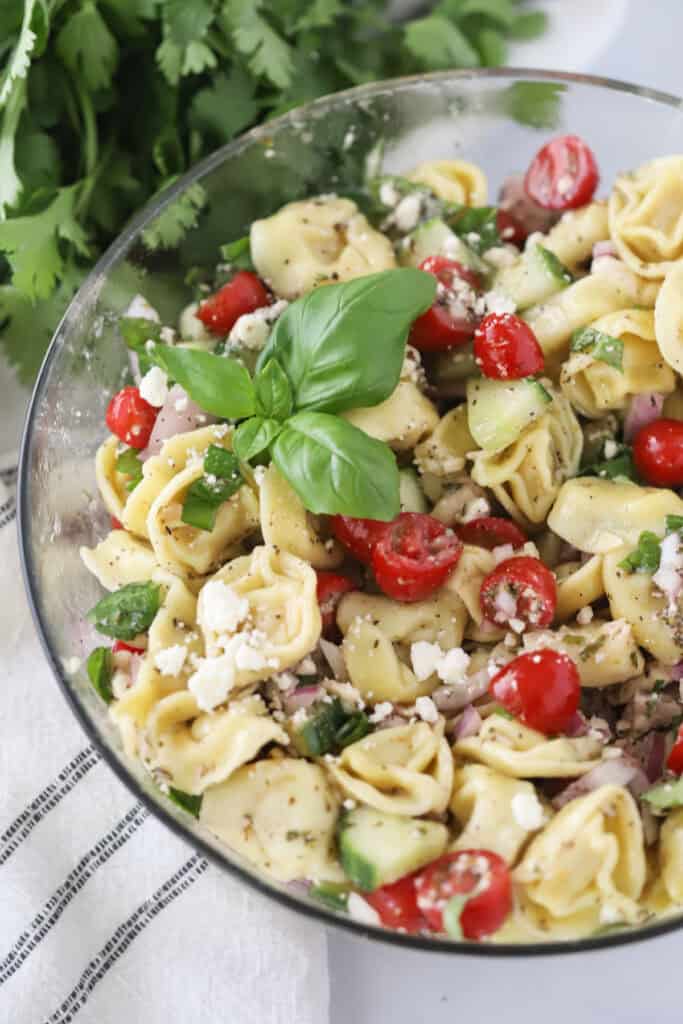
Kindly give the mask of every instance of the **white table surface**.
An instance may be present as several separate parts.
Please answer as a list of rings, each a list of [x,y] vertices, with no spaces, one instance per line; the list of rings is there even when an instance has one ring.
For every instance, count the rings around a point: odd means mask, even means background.
[[[683,933],[679,933],[619,950],[565,957],[506,960],[459,958],[399,950],[388,946],[365,942],[330,929],[328,933],[331,982],[331,1024],[416,1024],[426,1019],[432,1024],[549,1024],[650,1024],[678,1024],[682,1017],[680,1006],[680,963],[683,958]],[[629,0],[623,17],[615,0],[591,0],[596,17],[610,9],[612,36],[597,54],[592,40],[586,42],[593,49],[587,65],[575,45],[566,46],[574,59],[555,70],[582,70],[639,83],[683,95],[683,69],[680,58],[680,41],[683,36],[683,0]],[[586,6],[583,0],[555,0],[555,4],[573,5],[575,11]]]

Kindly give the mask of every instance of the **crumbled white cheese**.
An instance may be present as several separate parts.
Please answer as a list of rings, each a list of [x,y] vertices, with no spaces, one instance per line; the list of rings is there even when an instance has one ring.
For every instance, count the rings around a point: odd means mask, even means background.
[[[455,685],[464,681],[470,661],[469,655],[461,648],[453,648],[444,654],[437,666],[437,673],[442,681],[447,684]]]
[[[251,634],[239,634],[233,639],[241,641],[240,643],[235,645],[234,655],[236,668],[240,670],[247,670],[259,671],[269,665],[268,660],[261,651],[256,648]]]
[[[386,701],[377,704],[370,715],[368,720],[372,723],[378,723],[384,720],[393,713],[393,703]]]
[[[187,395],[183,395],[175,401],[174,405],[176,412],[183,412],[187,410],[189,400]]]
[[[284,299],[277,302],[260,308],[251,313],[245,314],[238,318],[231,330],[228,339],[228,346],[239,346],[255,351],[259,351],[265,346],[272,324],[277,320],[288,304]]]
[[[427,696],[421,696],[416,699],[415,706],[415,712],[422,721],[429,723],[434,723],[438,721],[439,715],[436,706],[431,698]]]
[[[235,664],[232,654],[225,654],[214,658],[200,658],[195,671],[188,681],[188,689],[195,696],[199,708],[204,711],[210,711],[225,701],[235,682]]]
[[[379,915],[373,907],[371,907],[358,893],[351,891],[348,896],[347,911],[349,916],[360,923],[370,925],[375,925],[379,926],[381,922]]]
[[[284,692],[296,689],[298,682],[297,677],[291,672],[286,671],[276,675],[273,677],[279,689]]]
[[[515,246],[511,245],[502,245],[489,248],[484,254],[485,261],[498,269],[510,266],[519,261],[519,252]],[[514,227],[511,232],[514,234]],[[505,236],[505,231],[502,235]]]
[[[512,797],[511,808],[514,819],[520,827],[528,831],[535,831],[543,826],[545,819],[545,812],[535,792],[518,792]]]
[[[500,545],[493,548],[492,553],[496,565],[514,556],[514,549],[512,544],[503,544],[505,545]]]
[[[524,631],[526,624],[524,620],[515,617],[509,618],[509,623],[510,627],[515,633],[520,634]]]
[[[262,465],[257,465],[253,470],[254,481],[258,487],[261,487],[266,473],[266,467]]]
[[[581,625],[587,625],[593,620],[593,610],[591,606],[587,605],[578,610],[576,617],[577,623]]]
[[[623,921],[623,914],[620,909],[611,904],[606,903],[601,906],[599,918],[601,924],[606,926],[619,923]]]
[[[443,651],[439,645],[425,641],[416,641],[411,646],[410,652],[412,668],[419,682],[426,679],[437,671],[437,667],[443,656]]]
[[[517,307],[515,301],[505,294],[493,290],[483,294],[483,299],[487,313],[504,314],[513,314]]]
[[[343,807],[347,810],[353,810],[357,807],[357,803],[354,799],[350,798],[346,798],[343,802]]]
[[[683,549],[680,543],[680,535],[676,532],[672,532],[661,541],[659,567],[652,577],[653,584],[669,599],[669,613],[675,613],[677,600],[683,586]]]
[[[604,443],[604,456],[606,459],[610,459],[614,458],[617,454],[619,449],[617,443],[612,439],[607,439]]]
[[[309,655],[304,658],[295,666],[294,671],[297,675],[307,675],[309,676],[315,674],[317,670],[314,660]]]
[[[158,366],[152,366],[141,380],[139,387],[140,396],[151,405],[157,408],[163,406],[168,394],[168,378],[166,373]]]
[[[120,700],[132,686],[132,680],[130,674],[124,670],[118,669],[113,673],[110,685],[112,693],[115,699]]]
[[[178,644],[167,648],[163,649],[156,654],[154,660],[155,667],[164,675],[173,676],[177,676],[182,670],[188,651],[184,645]]]
[[[124,312],[124,316],[130,318],[146,319],[158,323],[160,322],[160,316],[154,307],[141,295],[137,294],[133,298]]]
[[[402,198],[394,210],[393,219],[395,224],[399,231],[406,233],[411,231],[416,227],[420,217],[422,205],[421,197],[419,192],[412,192]]]
[[[379,195],[380,201],[383,206],[392,208],[398,205],[401,200],[401,194],[392,182],[386,181],[380,186]]]
[[[66,673],[72,675],[76,673],[80,668],[82,663],[81,659],[75,656],[63,659],[62,662],[63,666]]]
[[[198,607],[198,620],[203,628],[219,633],[233,633],[249,616],[249,600],[245,597],[241,597],[229,586],[221,580],[212,580],[205,584],[200,593]]]
[[[160,340],[167,345],[172,345],[175,343],[176,333],[172,327],[166,325],[161,327],[160,332]]]
[[[491,511],[490,505],[487,499],[483,497],[477,497],[472,500],[467,502],[461,515],[461,522],[467,523],[479,518],[489,516]]]

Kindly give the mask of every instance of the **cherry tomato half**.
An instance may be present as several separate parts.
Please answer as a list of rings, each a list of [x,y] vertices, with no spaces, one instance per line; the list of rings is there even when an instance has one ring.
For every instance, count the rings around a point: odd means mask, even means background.
[[[417,904],[417,893],[415,883],[415,875],[411,874],[391,884],[383,886],[375,891],[363,894],[363,898],[376,910],[383,925],[388,928],[399,929],[407,933],[412,934],[428,930],[428,924]]]
[[[541,207],[554,210],[566,210],[582,206],[592,199],[599,181],[598,167],[592,151],[582,139],[573,135],[556,137],[538,151],[526,173],[524,184],[527,195]]]
[[[456,565],[462,553],[463,545],[455,533],[438,520],[428,514],[403,512],[390,523],[386,524],[375,544],[372,554],[372,565],[377,583],[386,595],[400,601],[409,602],[421,600],[428,597],[443,584]]]
[[[666,763],[668,769],[677,775],[683,775],[683,725],[680,725],[678,731],[677,738],[670,752]]]
[[[484,376],[498,380],[519,379],[541,373],[544,367],[544,359],[543,352],[531,327],[518,317],[508,313],[501,314],[491,313],[485,317],[477,327],[474,337],[474,351],[475,359]]]
[[[649,484],[665,487],[678,487],[683,485],[683,422],[673,419],[661,418],[641,428],[636,435],[633,442],[633,458],[639,474]]]
[[[129,652],[135,654],[139,654],[144,653],[144,648],[135,647],[121,640],[115,640],[112,646],[111,650],[113,654],[123,651]]]
[[[554,575],[539,559],[529,556],[515,556],[500,563],[483,580],[480,591],[480,605],[485,618],[491,622],[504,625],[515,619],[537,628],[547,627],[554,617],[557,600],[557,589]]]
[[[489,850],[470,849],[445,854],[419,872],[415,878],[415,887],[417,891],[417,905],[434,931],[444,932],[444,910],[453,897],[472,893],[460,913],[460,926],[464,937],[471,940],[477,940],[492,934],[500,928],[512,907],[512,891],[510,875],[505,861],[497,854]]]
[[[243,315],[270,304],[270,297],[259,277],[250,271],[240,271],[214,294],[201,303],[195,315],[212,333],[223,336],[229,333],[234,323]]]
[[[105,418],[106,424],[110,431],[127,445],[136,449],[146,448],[159,411],[143,399],[137,387],[127,386],[113,396],[108,406]]]
[[[336,610],[342,595],[357,588],[352,580],[342,574],[326,571],[317,571],[317,597],[322,619],[322,625],[324,634],[330,631],[336,626]]]
[[[489,689],[492,695],[506,710],[532,728],[549,735],[563,732],[568,728],[577,711],[580,697],[580,677],[575,663],[566,655],[550,649],[543,649],[519,655],[500,670],[491,680]]]
[[[478,320],[472,308],[474,295],[481,287],[479,276],[458,262],[443,256],[430,256],[420,264],[420,269],[434,275],[442,286],[432,307],[413,322],[408,342],[422,351],[442,351],[468,342],[472,337]]]
[[[334,515],[331,520],[332,531],[337,540],[356,558],[364,564],[369,564],[372,556],[372,550],[377,539],[386,526],[386,522],[340,515]]]
[[[125,529],[122,523],[114,515],[110,516],[111,526],[112,530],[121,530]]]
[[[496,227],[502,243],[512,244],[521,248],[528,236],[528,232],[520,221],[512,214],[507,210],[499,208],[496,215]]]
[[[527,538],[520,528],[511,520],[486,515],[455,526],[455,529],[461,540],[465,543],[492,550],[497,547],[509,544],[515,549],[523,546],[526,542]]]

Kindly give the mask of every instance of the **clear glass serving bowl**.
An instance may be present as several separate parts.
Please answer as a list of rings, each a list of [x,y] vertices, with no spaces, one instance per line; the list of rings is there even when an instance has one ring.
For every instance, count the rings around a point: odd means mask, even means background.
[[[351,193],[361,181],[366,158],[379,139],[384,139],[384,170],[399,173],[426,159],[462,157],[482,165],[488,176],[493,198],[506,174],[525,168],[541,141],[551,134],[576,133],[586,139],[598,156],[605,191],[618,172],[651,158],[683,150],[683,117],[677,97],[597,78],[530,71],[497,70],[429,75],[364,86],[316,102],[255,129],[208,157],[138,214],[100,260],[75,297],[57,330],[39,376],[27,418],[20,469],[19,524],[25,579],[36,625],[57,681],[88,736],[117,775],[152,812],[215,864],[292,908],[362,935],[423,949],[482,955],[522,955],[603,948],[658,934],[683,925],[681,916],[639,928],[578,941],[511,946],[463,943],[444,938],[407,936],[364,925],[319,906],[300,887],[277,884],[221,845],[200,824],[165,798],[138,764],[126,759],[105,707],[89,685],[83,666],[73,674],[64,669],[70,658],[85,656],[97,641],[82,617],[102,592],[79,558],[80,545],[93,545],[108,530],[108,518],[96,493],[93,456],[105,433],[104,414],[109,397],[124,381],[128,366],[126,350],[116,336],[115,319],[136,292],[142,292],[171,324],[191,295],[185,279],[190,267],[216,265],[220,244],[242,236],[253,219],[270,214],[287,201],[321,192]],[[197,224],[178,241],[173,228],[189,209],[197,212]]]

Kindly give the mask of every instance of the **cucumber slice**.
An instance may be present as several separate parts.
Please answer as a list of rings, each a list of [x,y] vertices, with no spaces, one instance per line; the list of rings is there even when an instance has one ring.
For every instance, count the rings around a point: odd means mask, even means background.
[[[441,218],[432,218],[418,226],[402,243],[399,253],[399,262],[403,265],[417,267],[429,256],[444,255],[461,263],[465,266],[482,273],[487,273],[490,269],[486,263],[455,234]]]
[[[540,382],[532,379],[505,381],[480,378],[467,381],[467,405],[468,425],[472,436],[480,447],[490,452],[500,451],[516,440],[522,430],[543,414],[553,397]]]
[[[293,738],[294,745],[301,754],[306,757],[320,757],[334,748],[337,731],[344,725],[347,717],[340,700],[336,698],[329,702],[320,702],[313,707],[311,716],[295,731]]]
[[[383,885],[396,881],[435,859],[443,853],[448,841],[448,830],[444,825],[430,821],[390,814],[363,806],[342,815],[338,827],[338,842],[341,863],[349,879],[361,889],[371,891]]]
[[[400,507],[402,512],[427,513],[429,506],[419,481],[418,473],[411,469],[402,469],[399,473],[399,483]]]
[[[495,277],[493,285],[494,291],[503,293],[515,302],[518,310],[523,310],[544,301],[552,295],[568,286],[573,280],[572,276],[552,252],[539,245],[532,245],[521,255],[519,260],[511,266],[503,268]]]

